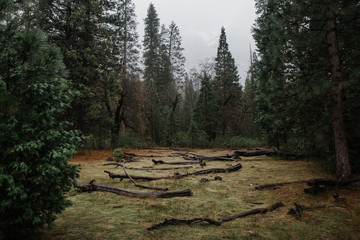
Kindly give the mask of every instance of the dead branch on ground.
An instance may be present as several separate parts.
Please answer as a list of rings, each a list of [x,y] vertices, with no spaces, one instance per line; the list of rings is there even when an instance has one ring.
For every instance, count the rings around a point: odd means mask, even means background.
[[[190,189],[182,190],[171,191],[161,192],[143,192],[135,191],[127,189],[99,184],[95,184],[93,179],[89,184],[78,184],[77,187],[78,188],[83,192],[89,192],[98,191],[109,192],[124,196],[135,197],[145,198],[149,197],[164,198],[180,197],[187,196],[192,196],[192,192]]]
[[[180,166],[176,167],[168,167],[162,168],[144,167],[140,168],[130,167],[124,167],[127,169],[133,170],[148,171],[165,170],[170,170],[183,169],[187,169],[194,168],[191,166]],[[120,163],[106,163],[102,165],[104,166],[113,165],[116,167],[114,168],[121,167],[122,167],[122,164]]]
[[[132,175],[130,176],[134,179],[148,180],[149,181],[165,179],[177,179],[193,175],[200,175],[214,173],[227,173],[237,171],[243,167],[240,163],[235,165],[228,168],[215,168],[207,169],[191,172],[192,173],[179,174],[171,176],[158,177],[152,176],[142,176]],[[123,174],[117,174],[107,171],[103,172],[108,173],[109,177],[113,179],[115,178],[119,178],[122,180],[126,178],[128,178],[128,176]]]
[[[285,205],[281,202],[278,202],[266,208],[259,208],[248,211],[243,212],[223,218],[220,220],[216,220],[202,217],[189,219],[180,219],[176,218],[166,219],[162,222],[154,225],[148,228],[147,230],[152,230],[157,229],[163,226],[169,225],[173,225],[186,223],[186,224],[202,222],[207,222],[212,225],[219,226],[225,222],[234,220],[235,219],[245,217],[251,215],[262,213],[263,214],[273,211]]]

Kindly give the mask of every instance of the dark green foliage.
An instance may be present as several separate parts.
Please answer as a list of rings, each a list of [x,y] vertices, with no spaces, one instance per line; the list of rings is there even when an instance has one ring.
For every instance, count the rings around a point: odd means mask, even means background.
[[[198,129],[204,131],[207,135],[208,140],[214,140],[216,137],[216,128],[218,113],[218,107],[213,90],[210,84],[210,79],[205,72],[201,82],[201,87],[199,95],[196,101],[194,112],[193,119],[196,123],[198,127]]]
[[[145,67],[144,76],[145,81],[155,80],[158,77],[160,56],[159,51],[161,45],[160,38],[160,21],[157,13],[155,8],[153,4],[150,4],[148,9],[147,16],[144,21],[145,21],[145,31],[143,43],[144,49],[144,55],[143,53]]]
[[[68,77],[71,81],[70,87],[78,92],[72,104],[72,110],[67,113],[67,119],[73,122],[76,128],[81,130],[85,134],[91,133],[90,129],[93,124],[98,122],[98,116],[94,115],[94,109],[97,102],[97,97],[94,91],[100,79],[103,78],[102,73],[112,67],[116,59],[112,54],[112,44],[110,40],[111,30],[106,27],[110,20],[105,15],[105,11],[113,6],[111,1],[101,1],[97,0],[83,1],[51,0],[40,0],[35,12],[36,18],[36,25],[43,30],[49,35],[49,41],[60,47],[64,58],[64,62],[68,73]]]
[[[194,88],[192,80],[185,78],[184,85],[184,98],[181,105],[180,112],[180,129],[185,132],[188,131],[190,124],[194,107],[195,106],[196,98],[196,92]]]
[[[168,109],[172,109],[174,112],[177,106],[178,96],[172,70],[171,53],[171,47],[169,47],[168,31],[164,25],[160,32],[160,20],[153,4],[150,4],[148,9],[147,16],[145,19],[145,31],[143,43],[144,49],[143,58],[144,56],[144,80],[146,87],[147,100],[145,106],[145,114],[149,123],[148,132],[153,140],[157,143],[163,142],[162,134],[165,130],[165,123],[168,113]]]
[[[234,132],[237,126],[237,123],[239,116],[240,101],[242,92],[241,86],[239,84],[239,77],[237,68],[235,64],[235,61],[230,52],[228,44],[226,38],[225,28],[222,26],[221,32],[217,54],[215,61],[215,75],[214,84],[215,94],[218,102],[219,110],[219,123],[221,131],[224,137],[226,130],[230,129],[231,132]]]
[[[360,53],[354,49],[359,49],[359,36],[353,33],[358,30],[360,19],[359,15],[360,7],[357,1],[289,1],[281,2],[280,1],[257,1],[257,11],[259,15],[254,30],[254,37],[256,41],[259,53],[259,60],[255,64],[255,74],[257,89],[256,96],[259,112],[258,122],[271,144],[280,146],[291,151],[296,151],[313,155],[330,155],[341,152],[339,146],[345,146],[341,151],[343,159],[347,159],[346,146],[346,140],[341,139],[342,144],[336,144],[334,133],[338,133],[342,129],[346,129],[351,154],[358,154],[358,148],[354,147],[358,141],[357,122],[358,114],[351,110],[357,109],[356,98],[359,89],[358,85],[359,69],[358,64]],[[340,56],[339,67],[335,67],[337,56]],[[338,166],[344,164],[337,156]],[[338,122],[344,117],[344,124]],[[330,27],[333,21],[335,28]],[[342,107],[344,111],[338,109]],[[333,38],[328,37],[332,34]]]
[[[177,125],[174,113],[172,110],[173,109],[169,109],[165,125],[164,137],[165,143],[168,146],[172,146],[176,145],[177,141],[177,131],[178,133]]]
[[[71,203],[63,197],[75,183],[78,171],[77,166],[70,165],[67,161],[73,154],[81,140],[76,131],[68,131],[69,123],[60,120],[66,108],[70,103],[72,93],[69,87],[69,83],[64,77],[65,70],[59,49],[48,44],[46,38],[43,33],[37,30],[25,30],[17,26],[17,18],[4,25],[1,21],[0,30],[0,121],[0,225],[0,239],[20,239],[30,233],[39,231],[43,225],[51,225],[57,214],[61,213]],[[6,12],[8,17],[12,12]],[[3,9],[0,14],[4,14]]]

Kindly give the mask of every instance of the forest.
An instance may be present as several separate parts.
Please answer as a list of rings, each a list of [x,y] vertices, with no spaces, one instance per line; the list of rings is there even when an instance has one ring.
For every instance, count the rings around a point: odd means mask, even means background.
[[[255,0],[257,18],[251,31],[257,48],[249,51],[250,65],[242,85],[235,60],[230,51],[225,27],[220,28],[216,58],[203,62],[186,73],[184,51],[180,29],[174,21],[168,27],[162,23],[154,4],[148,5],[146,19],[137,19],[133,0],[0,0],[0,203],[0,239],[14,239],[29,232],[37,233],[46,225],[51,225],[59,214],[72,204],[65,195],[72,191],[81,172],[79,166],[68,161],[78,151],[150,148],[220,149],[265,148],[276,149],[277,155],[296,159],[303,158],[320,159],[321,165],[339,181],[352,179],[360,172],[360,38],[358,34],[360,27],[360,3],[354,0],[304,0]],[[143,40],[139,38],[138,21],[145,21]]]

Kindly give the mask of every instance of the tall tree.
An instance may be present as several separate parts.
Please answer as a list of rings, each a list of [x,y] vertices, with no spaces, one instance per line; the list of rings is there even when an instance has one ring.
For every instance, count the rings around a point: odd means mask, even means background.
[[[240,107],[241,87],[239,84],[239,77],[237,68],[235,64],[235,61],[230,52],[226,37],[225,27],[221,27],[221,32],[217,54],[215,61],[215,78],[214,82],[215,88],[215,92],[218,102],[219,108],[220,124],[220,128],[224,137],[226,131],[230,124],[236,124],[238,116],[238,108]]]
[[[139,59],[139,49],[136,18],[135,7],[131,0],[122,0],[114,3],[114,8],[116,11],[109,16],[109,21],[111,24],[113,32],[112,35],[113,48],[111,53],[115,58],[113,64],[108,64],[107,74],[103,76],[100,88],[103,92],[101,98],[107,110],[108,115],[112,119],[113,125],[111,129],[112,141],[113,146],[117,145],[117,140],[120,134],[121,124],[125,125],[128,128],[135,130],[137,127],[131,123],[133,118],[132,113],[134,112],[129,108],[141,110],[137,107],[138,99],[134,98],[134,91],[139,89],[133,86],[138,84],[139,75],[140,71],[138,63]]]
[[[359,7],[357,1],[308,1],[295,1],[280,3],[276,1],[258,1],[257,6],[259,15],[254,34],[260,54],[259,83],[259,100],[265,100],[263,105],[260,109],[260,117],[263,127],[269,129],[273,126],[278,132],[287,129],[282,132],[293,139],[304,139],[297,145],[301,148],[307,145],[317,149],[327,139],[331,139],[336,153],[337,165],[336,173],[339,178],[346,178],[350,176],[351,172],[346,135],[346,124],[344,120],[344,94],[351,83],[349,76],[359,68],[351,68],[357,58],[357,54],[345,54],[356,48],[356,36],[352,36],[350,42],[343,37],[357,28],[359,19],[358,15]],[[276,119],[284,119],[276,126],[272,120],[275,116],[283,116]],[[340,27],[336,26],[344,26],[344,31],[339,31]],[[344,55],[344,59],[339,58]]]
[[[193,115],[193,119],[198,127],[198,129],[203,131],[207,134],[208,140],[214,140],[216,137],[216,127],[218,115],[218,108],[215,96],[212,88],[210,83],[210,79],[208,75],[204,72],[201,83],[201,87],[199,95],[196,101],[195,107]]]
[[[37,25],[49,35],[50,42],[58,45],[61,49],[64,57],[64,61],[71,80],[71,87],[79,92],[77,99],[73,102],[72,111],[68,111],[68,117],[75,123],[75,127],[87,134],[90,128],[91,122],[92,103],[94,103],[92,90],[99,80],[101,73],[100,74],[101,65],[109,62],[110,51],[109,36],[110,32],[107,28],[105,15],[104,13],[111,5],[109,1],[101,1],[97,0],[83,1],[51,0],[39,0],[37,15]]]
[[[144,48],[144,52],[143,56],[145,69],[144,70],[144,78],[147,91],[147,100],[148,105],[145,107],[147,111],[147,118],[151,129],[149,129],[152,139],[159,143],[161,142],[161,138],[164,131],[165,121],[168,114],[168,110],[170,107],[174,111],[176,107],[173,107],[178,101],[175,85],[171,70],[171,64],[168,53],[168,47],[165,40],[167,35],[167,30],[164,25],[160,30],[160,22],[157,13],[153,4],[150,4],[148,9],[147,16],[145,19],[145,31],[143,44]]]
[[[57,215],[70,205],[70,201],[64,198],[64,194],[69,191],[74,184],[77,173],[77,167],[69,164],[67,160],[71,157],[79,145],[80,139],[77,132],[67,130],[70,124],[61,120],[65,110],[70,104],[72,93],[68,88],[69,82],[65,77],[65,69],[60,51],[57,47],[48,44],[45,35],[41,31],[32,29],[23,25],[28,19],[21,19],[21,3],[9,1],[0,0],[0,122],[0,159],[0,239],[19,239],[28,238],[31,233],[38,232],[45,225],[49,225],[53,222]]]
[[[147,84],[150,80],[154,81],[157,79],[159,60],[160,59],[159,52],[161,46],[160,37],[160,20],[158,16],[157,12],[153,4],[150,4],[147,12],[147,16],[144,21],[145,25],[143,45],[144,51],[143,55],[145,68],[144,73],[144,79]]]
[[[192,116],[192,113],[195,105],[196,99],[196,93],[193,84],[192,80],[187,77],[186,76],[184,83],[184,97],[181,105],[180,116],[180,129],[185,132],[189,129],[190,124]]]
[[[168,57],[170,61],[172,75],[177,85],[179,86],[184,79],[185,75],[185,68],[184,70],[185,62],[185,58],[183,54],[184,49],[182,46],[182,40],[178,26],[172,21],[168,28],[167,33],[166,43],[168,51]]]

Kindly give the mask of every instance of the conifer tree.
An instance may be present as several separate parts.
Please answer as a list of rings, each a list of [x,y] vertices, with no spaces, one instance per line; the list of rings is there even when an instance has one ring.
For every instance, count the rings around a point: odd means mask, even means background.
[[[238,109],[240,106],[241,91],[241,87],[239,84],[239,77],[237,68],[235,64],[235,61],[230,52],[228,44],[226,38],[226,34],[225,29],[226,28],[222,27],[221,32],[217,54],[215,61],[215,76],[214,83],[215,93],[219,106],[220,128],[224,137],[227,128],[231,123],[236,125],[236,120],[238,117]]]
[[[144,64],[145,67],[144,72],[144,79],[146,83],[151,80],[156,81],[158,77],[160,56],[159,56],[161,44],[160,33],[160,20],[158,16],[157,12],[153,4],[150,4],[147,12],[147,16],[144,21],[145,25],[145,29],[143,42],[144,54],[143,52]]]
[[[73,94],[69,87],[69,81],[65,79],[65,69],[60,51],[57,47],[48,44],[44,33],[23,25],[27,19],[18,16],[22,8],[21,3],[0,0],[0,127],[0,239],[21,239],[28,238],[33,233],[39,232],[44,225],[51,225],[57,214],[61,213],[71,202],[63,197],[75,183],[75,179],[78,173],[77,167],[69,164],[67,160],[73,155],[81,140],[77,132],[68,130],[69,124],[62,120],[65,109],[69,106]]]
[[[111,54],[115,57],[114,62],[106,65],[108,74],[101,78],[100,83],[100,88],[102,92],[100,95],[109,116],[113,123],[111,130],[112,145],[116,147],[119,136],[121,124],[122,124],[129,128],[135,129],[132,119],[134,119],[134,111],[129,108],[135,109],[136,103],[137,102],[136,98],[132,98],[136,89],[134,87],[137,83],[140,71],[138,62],[139,60],[139,49],[135,6],[131,0],[122,0],[114,3],[115,12],[109,16],[109,21],[113,27],[112,30],[112,40],[113,48]]]
[[[185,73],[184,64],[185,66],[185,58],[183,54],[184,49],[182,46],[182,40],[178,26],[172,21],[168,28],[167,35],[166,43],[168,50],[168,57],[170,61],[172,75],[177,85],[179,86],[184,79]]]
[[[203,131],[207,134],[208,140],[214,140],[216,137],[216,127],[218,115],[218,108],[214,93],[210,83],[210,79],[205,72],[201,82],[201,87],[199,95],[196,101],[194,112],[194,116],[193,118],[197,125],[199,130]]]
[[[350,32],[355,30],[359,20],[358,14],[359,8],[357,1],[308,1],[295,1],[282,4],[276,1],[257,1],[258,15],[257,24],[254,30],[254,35],[260,54],[260,58],[258,70],[258,95],[260,115],[259,122],[268,135],[277,141],[281,139],[285,146],[295,142],[298,148],[303,150],[307,149],[318,150],[325,153],[324,142],[327,147],[327,139],[331,139],[333,147],[327,150],[335,149],[337,164],[337,177],[346,179],[351,173],[346,135],[347,124],[344,120],[346,102],[343,101],[347,88],[352,84],[349,76],[355,73],[358,68],[353,65],[357,60],[357,55],[349,52],[357,47],[357,36],[349,37]],[[346,55],[344,59],[339,58]]]
[[[71,88],[78,91],[77,98],[73,103],[72,110],[68,112],[68,118],[75,123],[75,127],[88,135],[92,121],[92,114],[95,102],[93,90],[97,84],[101,75],[100,69],[107,68],[102,65],[113,63],[112,59],[110,39],[110,31],[107,27],[107,20],[105,13],[109,7],[113,6],[111,0],[102,1],[98,0],[82,1],[52,0],[39,0],[36,16],[38,26],[49,35],[49,41],[59,46],[64,57],[64,63],[69,74],[68,78],[71,79]]]

